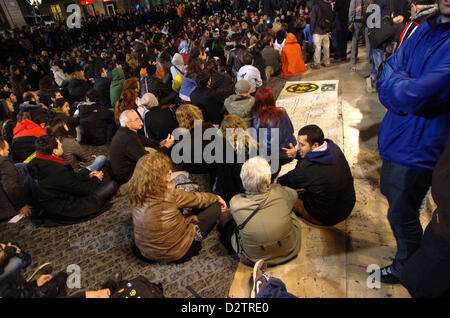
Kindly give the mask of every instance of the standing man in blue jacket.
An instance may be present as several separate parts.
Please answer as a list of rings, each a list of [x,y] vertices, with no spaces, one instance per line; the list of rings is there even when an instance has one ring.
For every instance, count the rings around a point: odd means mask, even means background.
[[[392,264],[381,269],[380,281],[386,283],[398,283],[404,264],[420,246],[423,232],[419,218],[420,206],[431,184],[432,173],[436,163],[443,152],[447,139],[450,134],[450,18],[450,0],[439,0],[440,13],[431,17],[424,23],[418,27],[416,31],[386,63],[377,85],[380,101],[388,110],[381,125],[378,138],[379,152],[383,160],[380,183],[381,192],[386,196],[389,204],[388,219],[397,242],[397,252]]]

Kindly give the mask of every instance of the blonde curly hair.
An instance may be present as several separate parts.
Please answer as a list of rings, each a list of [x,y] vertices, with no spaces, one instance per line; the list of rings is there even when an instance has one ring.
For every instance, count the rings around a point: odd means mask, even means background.
[[[223,137],[233,146],[234,150],[239,152],[243,151],[247,153],[252,149],[253,150],[257,149],[258,144],[248,133],[246,124],[242,118],[234,114],[227,114],[224,118],[220,126],[220,131]],[[232,133],[227,135],[227,130]]]
[[[133,174],[129,182],[128,196],[133,206],[142,208],[150,196],[162,196],[167,190],[168,182],[166,178],[167,174],[172,168],[171,161],[167,155],[159,151],[144,155],[140,158],[137,163]]]
[[[194,126],[194,122],[195,120],[199,120],[203,121],[204,120],[202,112],[198,107],[191,104],[182,104],[176,111],[176,118],[178,122],[180,128],[186,128],[187,130],[191,130]]]

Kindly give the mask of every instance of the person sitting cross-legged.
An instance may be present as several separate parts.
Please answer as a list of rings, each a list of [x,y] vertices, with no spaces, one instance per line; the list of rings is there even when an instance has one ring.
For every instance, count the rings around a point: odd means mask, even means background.
[[[160,150],[167,153],[169,148],[173,145],[174,141],[173,137],[169,136],[161,142],[145,137],[137,133],[143,126],[143,123],[138,114],[135,110],[124,110],[119,117],[120,127],[114,136],[109,149],[109,158],[113,177],[120,185],[125,184],[130,180],[137,162],[141,157],[147,153],[148,148],[152,148],[156,150]],[[123,190],[127,189],[125,186]]]
[[[40,137],[36,141],[36,157],[27,166],[32,181],[30,186],[32,190],[33,202],[37,202],[40,208],[40,216],[46,226],[52,226],[72,224],[82,222],[98,215],[102,212],[106,202],[117,192],[118,186],[114,181],[104,181],[102,172],[83,169],[76,173],[70,165],[66,163],[62,157],[63,153],[61,142],[54,136],[45,135]]]
[[[202,192],[188,192],[176,188],[175,184],[171,183],[171,161],[167,155],[159,151],[142,156],[138,161],[132,177],[129,182],[128,196],[133,207],[132,213],[135,245],[133,249],[137,257],[145,261],[160,261],[182,263],[197,255],[201,248],[201,241],[215,227],[221,212],[225,212],[227,207],[223,199],[218,195]],[[189,215],[183,216],[182,208],[194,208]]]
[[[20,175],[20,173],[14,164],[13,160],[9,156],[9,145],[4,139],[0,137],[0,220],[2,220],[13,217],[19,213],[27,217],[31,215],[31,209],[30,200],[24,187],[24,183]],[[21,162],[16,165],[26,165]]]
[[[79,171],[81,169],[86,168],[91,171],[99,170],[106,164],[107,158],[103,155],[93,155],[84,147],[77,142],[77,140],[70,135],[67,123],[67,119],[63,118],[55,118],[47,128],[47,133],[59,139],[63,148],[63,158],[65,162],[71,165],[75,172]]]
[[[303,189],[307,191],[300,194],[295,210],[301,217],[314,224],[325,226],[332,226],[346,219],[350,214],[355,204],[355,193],[352,174],[346,159],[340,148],[329,139],[324,139],[323,131],[317,125],[310,125],[302,127],[298,133],[298,145],[296,149],[292,144],[287,154],[292,158],[297,157],[298,162],[294,169],[278,179],[278,183],[284,186],[288,186],[294,189]]]
[[[300,250],[301,244],[301,227],[297,217],[292,210],[297,200],[297,193],[293,189],[276,184],[271,184],[271,170],[267,161],[261,157],[253,157],[243,164],[240,174],[245,193],[235,195],[230,202],[230,209],[231,215],[238,227],[242,227],[237,238],[235,233],[230,237],[232,249],[237,252],[242,263],[253,266],[258,260],[263,259],[267,265],[271,266],[284,263],[296,257]]]

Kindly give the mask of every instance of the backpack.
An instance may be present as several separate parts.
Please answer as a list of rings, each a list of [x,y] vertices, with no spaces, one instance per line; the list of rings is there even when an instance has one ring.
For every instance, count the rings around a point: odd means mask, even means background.
[[[139,276],[129,281],[123,281],[118,284],[117,289],[111,296],[111,298],[164,298],[163,291],[163,287],[161,283],[157,284],[151,282],[146,278],[142,276]]]
[[[317,3],[319,11],[319,15],[318,24],[321,29],[327,32],[331,32],[333,23],[333,13],[331,5],[327,3],[321,1]]]
[[[182,81],[183,78],[179,73],[174,80],[172,86],[173,91],[176,91],[174,92],[179,93],[180,87],[181,89]]]

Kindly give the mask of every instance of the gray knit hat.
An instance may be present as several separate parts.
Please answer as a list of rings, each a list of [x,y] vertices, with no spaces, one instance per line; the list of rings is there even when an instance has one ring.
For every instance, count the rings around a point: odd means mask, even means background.
[[[236,91],[240,94],[244,93],[248,93],[251,88],[251,87],[250,83],[246,80],[239,80],[235,85],[235,87]]]

